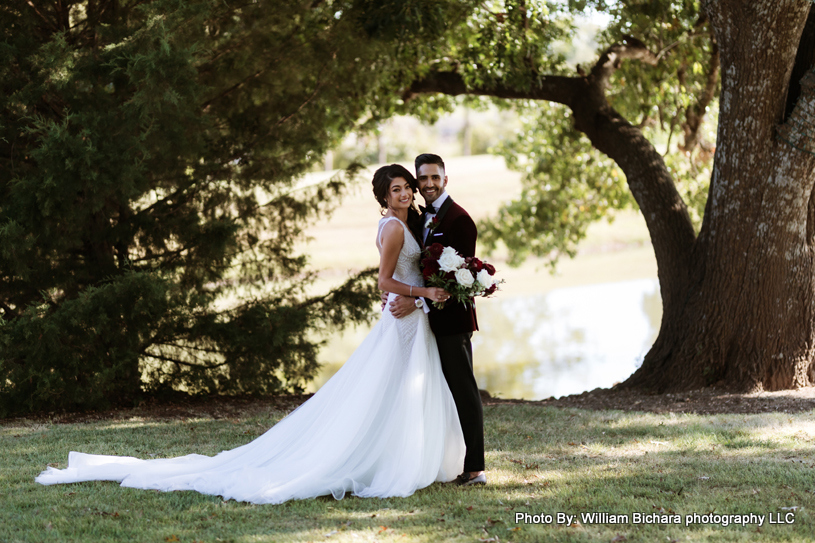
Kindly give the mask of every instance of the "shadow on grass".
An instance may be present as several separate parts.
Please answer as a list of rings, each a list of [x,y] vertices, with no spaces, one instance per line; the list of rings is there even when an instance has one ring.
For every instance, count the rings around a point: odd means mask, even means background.
[[[156,458],[194,453],[211,455],[249,442],[277,421],[277,416],[234,421],[196,419],[165,422],[106,421],[93,424],[5,427],[0,438],[0,484],[7,492],[0,513],[0,539],[55,541],[219,541],[300,541],[362,539],[428,541],[462,538],[468,541],[498,537],[502,541],[609,541],[622,532],[629,542],[673,539],[682,529],[700,541],[743,539],[753,527],[707,527],[515,525],[514,513],[651,512],[703,513],[778,512],[784,507],[796,507],[796,524],[765,529],[766,540],[789,540],[811,534],[813,527],[808,511],[814,507],[815,463],[811,415],[718,416],[666,415],[586,411],[505,405],[486,408],[489,486],[482,488],[459,488],[435,484],[407,498],[363,499],[349,496],[339,501],[327,497],[275,505],[253,505],[190,492],[165,493],[121,488],[114,482],[95,482],[43,487],[32,480],[50,462],[66,463],[68,451]]]

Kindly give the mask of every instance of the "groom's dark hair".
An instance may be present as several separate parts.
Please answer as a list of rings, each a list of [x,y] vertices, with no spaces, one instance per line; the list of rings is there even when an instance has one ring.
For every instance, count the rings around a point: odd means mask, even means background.
[[[441,157],[437,155],[428,153],[424,153],[417,156],[414,163],[415,169],[418,175],[419,168],[423,165],[428,164],[435,164],[440,166],[442,170],[446,171],[444,163]]]

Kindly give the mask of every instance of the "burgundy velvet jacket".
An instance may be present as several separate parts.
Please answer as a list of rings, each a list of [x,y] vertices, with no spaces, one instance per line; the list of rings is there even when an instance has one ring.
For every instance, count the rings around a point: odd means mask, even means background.
[[[446,247],[451,247],[464,257],[475,257],[477,230],[474,222],[466,211],[448,196],[436,216],[438,220],[438,226],[428,234],[425,247],[437,242]],[[430,326],[436,336],[446,336],[472,332],[478,330],[475,307],[473,303],[466,307],[460,303],[448,301],[442,309],[436,309],[431,302],[429,317]],[[420,227],[417,237],[421,240],[422,232]],[[425,218],[423,214],[421,226],[423,226]]]

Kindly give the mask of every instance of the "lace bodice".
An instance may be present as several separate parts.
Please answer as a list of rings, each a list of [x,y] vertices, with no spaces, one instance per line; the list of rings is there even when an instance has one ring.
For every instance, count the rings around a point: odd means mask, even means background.
[[[395,217],[384,217],[379,223],[377,243],[377,247],[381,254],[382,232],[384,225],[391,221],[396,221],[402,225],[404,234],[404,242],[400,251],[394,273],[392,278],[407,285],[418,286],[423,286],[423,278],[419,268],[419,263],[421,252],[421,248],[405,223]]]

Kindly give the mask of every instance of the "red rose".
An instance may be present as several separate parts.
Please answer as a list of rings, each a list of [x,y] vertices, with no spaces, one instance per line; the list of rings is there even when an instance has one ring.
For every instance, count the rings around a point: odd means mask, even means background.
[[[496,270],[495,270],[494,266],[488,263],[484,263],[484,267],[490,275],[494,275]]]
[[[481,261],[481,260],[477,258],[473,258],[471,262],[470,263],[469,269],[474,272],[477,273],[484,269],[485,267],[485,263]]]
[[[422,274],[424,278],[426,281],[430,279],[434,274],[435,273],[430,267],[426,267],[422,269]]]
[[[452,272],[447,272],[444,277],[445,277],[446,280],[451,281],[455,281],[455,272],[450,271]]]
[[[435,273],[439,271],[439,267],[437,261],[431,258],[425,258],[421,260],[421,265],[423,269],[427,269],[431,270],[431,273]]]
[[[492,286],[485,290],[484,296],[488,296],[492,294],[497,290],[498,286],[497,284],[493,284]]]
[[[425,249],[430,258],[437,261],[440,257],[445,247],[438,243],[434,243]]]

